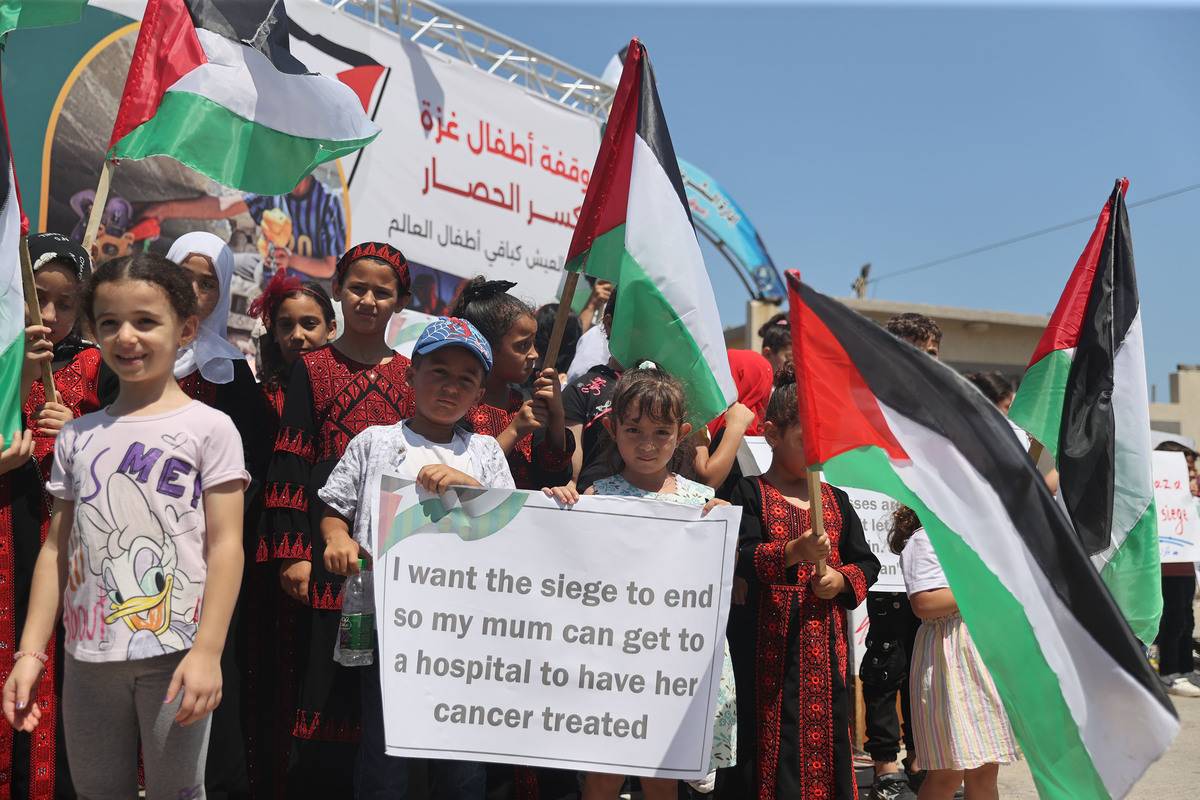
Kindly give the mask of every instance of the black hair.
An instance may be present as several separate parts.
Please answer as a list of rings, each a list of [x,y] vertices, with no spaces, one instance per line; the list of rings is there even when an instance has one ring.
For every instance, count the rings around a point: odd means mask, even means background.
[[[902,552],[908,541],[915,532],[922,527],[919,519],[914,511],[906,506],[901,506],[893,512],[892,526],[888,535],[888,542],[889,548],[894,554],[898,555]]]
[[[1014,388],[1008,378],[998,371],[967,372],[964,377],[974,385],[994,404],[998,404],[1004,399],[1014,394]]]
[[[544,361],[539,369],[546,366],[553,366],[559,373],[564,373],[568,370],[576,352],[577,343],[582,334],[582,327],[577,315],[572,312],[568,315],[557,359],[555,365],[545,365]],[[559,307],[559,303],[550,303],[542,306],[536,311],[537,331],[535,338],[535,347],[544,360]]]
[[[615,283],[612,287],[610,295],[602,312],[602,317],[615,317],[617,302],[618,288]]]
[[[615,429],[632,412],[636,410],[638,419],[647,414],[651,420],[670,425],[680,425],[687,420],[686,394],[681,382],[669,373],[657,367],[647,367],[625,371],[615,386],[612,401],[612,409],[609,417]],[[623,472],[625,465],[617,448],[615,434],[606,441],[606,459],[614,469],[614,475]],[[672,472],[681,472],[689,449],[681,439],[668,467]]]
[[[106,283],[128,280],[143,281],[162,288],[173,311],[181,321],[198,314],[198,302],[189,273],[175,262],[161,255],[150,252],[140,252],[117,258],[103,263],[92,273],[84,289],[82,297],[84,312],[89,323],[95,325],[94,305],[96,293],[99,287]]]
[[[775,353],[792,347],[792,335],[788,314],[780,312],[774,315],[758,329],[758,334],[762,339],[762,347],[768,347]]]
[[[259,346],[258,377],[265,386],[272,389],[281,387],[288,376],[288,368],[273,329],[278,310],[286,300],[301,297],[308,297],[316,302],[327,325],[335,324],[336,318],[331,298],[322,285],[316,281],[306,281],[299,287],[273,300],[272,306],[267,312],[272,324],[258,340]]]
[[[939,325],[931,318],[925,315],[913,312],[906,312],[891,317],[886,324],[886,329],[893,335],[915,346],[919,347],[930,341],[940,346],[943,334]]]
[[[798,419],[797,379],[794,364],[788,363],[775,375],[773,383],[775,388],[768,402],[764,418],[764,422],[771,422],[782,431]]]
[[[463,286],[450,316],[464,319],[473,324],[488,341],[493,348],[497,348],[504,336],[519,319],[525,316],[536,318],[536,313],[530,305],[507,292],[517,284],[502,280],[490,281],[482,276],[478,276]]]

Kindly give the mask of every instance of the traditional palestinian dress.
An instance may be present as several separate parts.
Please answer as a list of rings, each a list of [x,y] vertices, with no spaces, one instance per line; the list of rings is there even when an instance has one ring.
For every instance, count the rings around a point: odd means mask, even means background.
[[[508,455],[509,464],[516,486],[521,489],[532,490],[564,485],[571,479],[572,457],[575,447],[574,437],[567,431],[565,449],[557,450],[550,446],[543,431],[539,431],[536,437],[532,432],[519,440]],[[508,402],[504,408],[482,403],[469,409],[466,419],[474,433],[495,437],[506,429],[524,402],[524,397],[517,390],[510,390]]]
[[[17,650],[27,611],[34,567],[41,545],[47,537],[52,499],[45,491],[53,456],[55,437],[36,435],[33,461],[0,477],[0,655],[0,680],[6,680],[12,665],[11,654]],[[36,699],[44,716],[33,734],[16,733],[7,723],[0,724],[0,798],[47,800],[74,796],[63,743],[58,702],[62,680],[57,668],[62,656],[62,626],[57,627],[55,646],[48,648],[49,657]],[[101,358],[97,347],[71,336],[55,347],[55,359],[70,358],[54,372],[55,387],[62,401],[76,418],[100,408],[97,390]],[[24,426],[33,429],[37,412],[46,400],[40,379],[33,384],[23,408]],[[83,624],[103,626],[102,613]]]
[[[325,571],[319,523],[325,505],[316,496],[353,437],[370,426],[393,424],[415,413],[406,375],[410,360],[396,353],[387,364],[364,364],[348,358],[330,344],[302,356],[291,372],[265,489],[265,506],[256,554],[260,560],[310,559],[310,606],[295,632],[295,652],[301,655],[293,662],[299,689],[290,717],[297,748],[291,763],[288,796],[343,796],[352,786],[353,761],[360,730],[360,678],[353,668],[340,667],[332,658],[340,614],[343,577]],[[313,749],[321,742],[319,759]],[[332,794],[320,795],[326,786]]]
[[[833,601],[816,598],[809,585],[816,565],[803,563],[785,567],[784,545],[810,527],[809,511],[792,505],[765,477],[743,479],[734,490],[732,502],[743,507],[737,570],[757,597],[758,621],[754,654],[755,681],[738,685],[740,704],[751,704],[755,713],[754,729],[744,732],[739,760],[755,765],[751,790],[745,795],[760,800],[789,797],[811,800],[849,800],[857,797],[851,754],[850,724],[852,707],[847,686],[847,639],[845,610],[859,606],[881,567],[866,542],[860,521],[844,491],[822,483],[822,505],[825,530],[833,546],[827,565],[843,574],[848,589]]]

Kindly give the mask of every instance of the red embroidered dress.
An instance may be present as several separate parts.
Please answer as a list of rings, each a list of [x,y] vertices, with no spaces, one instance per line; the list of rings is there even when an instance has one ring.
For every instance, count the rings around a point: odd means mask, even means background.
[[[300,689],[294,715],[293,737],[328,742],[357,742],[360,723],[359,676],[355,670],[339,666],[331,659],[340,613],[342,578],[325,571],[319,523],[323,508],[317,494],[353,436],[374,425],[389,425],[413,415],[414,407],[405,375],[411,361],[398,353],[387,364],[363,364],[347,358],[331,344],[304,355],[294,367],[286,390],[279,429],[265,489],[265,506],[256,553],[260,560],[303,559],[311,560],[310,593],[311,610],[296,632],[296,652],[306,654],[297,661]]]
[[[533,490],[563,485],[570,481],[572,468],[571,460],[575,447],[574,436],[567,430],[565,449],[560,451],[551,448],[543,435],[536,437],[530,433],[518,441],[507,457],[515,484],[520,489]],[[510,390],[509,401],[504,408],[481,403],[468,410],[466,420],[474,432],[482,435],[496,437],[506,429],[524,402],[522,395],[514,390]]]
[[[842,573],[848,589],[832,602],[816,598],[808,584],[816,568],[811,563],[785,567],[784,545],[810,527],[809,512],[793,505],[765,478],[743,479],[734,490],[731,502],[743,507],[737,572],[749,582],[757,610],[754,682],[746,704],[754,709],[754,727],[737,738],[752,750],[739,752],[739,764],[746,757],[755,769],[752,796],[764,800],[780,797],[802,797],[806,800],[850,800],[857,797],[851,755],[850,716],[852,708],[846,683],[847,655],[845,610],[859,606],[877,575],[879,564],[866,542],[860,521],[844,491],[822,483],[822,504],[825,529],[833,547],[827,566]],[[739,706],[743,705],[743,683],[738,683]]]
[[[55,438],[35,434],[34,461],[0,477],[0,681],[7,680],[27,611],[34,564],[48,531],[52,499],[43,489],[51,468]],[[48,648],[49,661],[36,698],[43,713],[42,720],[33,735],[17,734],[6,724],[0,724],[0,798],[50,800],[56,796],[56,776],[60,771],[66,776],[65,747],[61,747],[56,688],[62,684],[56,667],[61,659],[61,625],[56,635],[57,643]],[[87,347],[54,372],[55,387],[63,402],[76,418],[99,409],[97,390],[101,360],[98,348]],[[39,380],[33,384],[24,406],[24,425],[33,428],[34,419],[46,396]],[[57,796],[70,796],[69,780],[57,787]],[[102,620],[91,620],[87,623],[104,625]]]

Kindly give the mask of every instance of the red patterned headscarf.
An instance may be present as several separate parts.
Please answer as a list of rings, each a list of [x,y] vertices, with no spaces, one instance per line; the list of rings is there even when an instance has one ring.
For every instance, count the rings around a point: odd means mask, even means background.
[[[747,406],[756,417],[747,430],[746,435],[756,436],[761,434],[767,405],[771,395],[774,375],[770,363],[759,352],[730,349],[727,353],[733,379],[738,391],[738,401]],[[724,414],[709,423],[710,436],[714,436],[725,424]]]
[[[336,280],[340,281],[349,266],[360,259],[372,259],[390,266],[397,276],[400,294],[407,294],[411,289],[411,280],[407,260],[401,251],[385,243],[377,242],[364,242],[356,245],[345,253],[338,262],[335,269]]]

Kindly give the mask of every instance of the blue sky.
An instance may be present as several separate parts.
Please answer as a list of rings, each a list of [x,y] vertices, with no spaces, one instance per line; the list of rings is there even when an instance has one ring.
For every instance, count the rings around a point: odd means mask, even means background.
[[[721,181],[755,223],[779,268],[796,267],[821,291],[844,296],[861,263],[871,261],[876,276],[1099,211],[1118,176],[1130,177],[1129,203],[1200,181],[1200,7],[1033,7],[765,5],[659,5],[511,4],[453,3],[454,10],[598,75],[614,51],[636,34],[649,48],[676,151]],[[1179,363],[1200,362],[1194,329],[1200,290],[1200,190],[1130,211],[1145,323],[1150,379],[1165,400],[1167,374]],[[1049,313],[1091,229],[1080,226],[873,286],[873,297],[969,307]],[[706,254],[726,325],[743,321],[745,292],[711,249]]]

